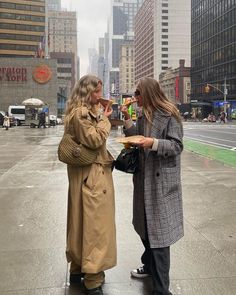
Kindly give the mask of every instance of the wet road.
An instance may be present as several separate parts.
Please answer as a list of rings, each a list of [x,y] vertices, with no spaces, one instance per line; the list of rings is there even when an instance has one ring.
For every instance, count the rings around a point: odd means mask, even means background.
[[[184,123],[184,136],[186,139],[190,139],[197,140],[197,141],[205,143],[222,147],[233,150],[236,149],[236,125],[224,124],[218,124],[212,123],[214,124],[208,123],[209,124],[195,123]]]

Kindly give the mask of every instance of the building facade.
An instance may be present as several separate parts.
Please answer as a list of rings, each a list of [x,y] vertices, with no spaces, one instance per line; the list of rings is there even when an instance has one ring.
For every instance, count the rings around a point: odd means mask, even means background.
[[[132,41],[127,42],[122,45],[121,44],[120,55],[120,60],[119,67],[120,73],[119,84],[120,82],[119,89],[119,93],[122,94],[132,94],[134,91],[134,42]]]
[[[46,0],[47,2],[48,11],[60,11],[61,9],[61,0]]]
[[[58,89],[57,74],[57,65],[56,60],[35,58],[30,59],[20,57],[22,58],[0,58],[0,110],[7,111],[10,104],[11,105],[21,105],[23,100],[33,97],[40,99],[49,106],[51,114],[57,114],[57,93]]]
[[[191,88],[190,81],[190,67],[185,67],[185,60],[180,60],[179,63],[179,67],[175,69],[169,68],[160,74],[159,78],[159,82],[162,89],[166,95],[168,99],[170,99],[174,104],[178,105],[190,103],[190,92]]]
[[[155,2],[152,0],[146,0],[141,8],[137,14],[135,21],[135,37],[134,41],[135,47],[135,81],[137,82],[140,78],[145,77],[154,77],[154,19],[155,15],[154,10],[154,6]]]
[[[105,61],[105,38],[99,38],[98,41],[98,60],[97,75],[103,82],[103,87],[104,89],[105,80],[105,66],[106,68]],[[103,97],[105,93],[105,92],[103,88]]]
[[[34,0],[30,1],[12,0],[8,0],[4,1],[0,1],[0,57],[32,57],[40,55],[43,55],[43,50],[45,39],[45,0]]]
[[[48,19],[49,25],[49,48],[50,56],[52,52],[70,53],[74,53],[74,61],[73,63],[75,68],[74,69],[76,79],[77,81],[77,19],[76,12],[66,11],[49,11],[49,15]],[[72,87],[74,86],[72,82]]]
[[[214,110],[215,114],[226,108],[230,118],[232,112],[236,112],[236,25],[235,21],[236,17],[236,0],[228,1],[223,0],[209,1],[192,0],[192,42],[191,46],[192,54],[191,85],[192,87],[191,100],[203,104],[211,104]],[[207,84],[211,85],[208,92],[205,91]]]
[[[74,53],[68,52],[52,52],[50,55],[51,58],[57,60],[57,76],[58,80],[65,80],[68,82],[66,83],[68,87],[67,92],[69,93],[76,81],[75,71],[75,67],[77,67],[77,65],[75,65],[75,58]]]
[[[111,21],[109,27],[109,73],[110,87],[115,84],[115,92],[119,94],[119,72],[120,52],[120,48],[124,41],[130,40],[134,40],[134,18],[138,10],[142,4],[144,0],[112,0]]]
[[[179,0],[177,5],[175,0],[162,0],[158,1],[154,0],[145,0],[142,6],[138,12],[135,19],[135,81],[137,82],[141,77],[146,76],[152,77],[158,79],[161,72],[171,67],[176,68],[178,67],[180,59],[185,59],[186,66],[190,66],[190,38],[191,10],[191,2],[188,0]]]
[[[98,76],[98,60],[99,58],[97,50],[94,48],[90,48],[88,49],[89,63],[87,73],[88,71],[88,73],[93,75]]]

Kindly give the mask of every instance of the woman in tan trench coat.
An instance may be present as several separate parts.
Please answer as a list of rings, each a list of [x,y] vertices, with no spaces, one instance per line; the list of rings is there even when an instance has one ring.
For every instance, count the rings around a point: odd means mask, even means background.
[[[112,112],[112,109],[105,108],[101,113],[101,106],[99,103],[102,93],[102,83],[97,77],[90,75],[86,75],[80,79],[75,87],[67,104],[65,123],[65,131],[71,133],[76,141],[98,152],[96,160],[93,164],[83,167],[79,167],[68,165],[68,176],[69,182],[68,205],[67,236],[67,246],[66,253],[68,262],[71,262],[70,271],[70,283],[77,282],[83,277],[87,294],[99,295],[102,294],[102,286],[105,277],[104,270],[108,269],[116,265],[115,209],[114,198],[114,191],[111,167],[113,158],[106,148],[106,140],[109,134],[111,126],[108,117]]]

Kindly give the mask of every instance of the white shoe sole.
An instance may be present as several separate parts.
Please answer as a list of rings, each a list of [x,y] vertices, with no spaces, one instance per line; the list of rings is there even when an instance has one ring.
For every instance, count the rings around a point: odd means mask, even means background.
[[[148,274],[139,274],[133,271],[130,272],[130,273],[132,277],[138,278],[142,279],[151,276]]]

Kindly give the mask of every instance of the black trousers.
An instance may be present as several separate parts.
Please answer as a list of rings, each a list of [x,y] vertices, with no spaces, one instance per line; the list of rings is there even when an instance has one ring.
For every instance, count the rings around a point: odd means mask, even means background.
[[[148,238],[144,240],[142,239],[143,244],[145,248],[145,250],[141,258],[142,263],[144,264],[144,268],[147,272],[151,274],[153,282],[153,289],[152,294],[155,295],[172,295],[172,294],[169,290],[170,281],[169,277],[170,263],[170,247],[160,248],[150,248],[150,246]]]

